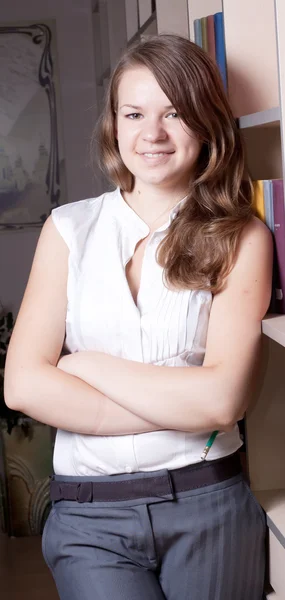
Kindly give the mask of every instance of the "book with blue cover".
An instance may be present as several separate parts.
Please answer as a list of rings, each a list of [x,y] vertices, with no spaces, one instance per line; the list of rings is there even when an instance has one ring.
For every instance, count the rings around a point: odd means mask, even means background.
[[[194,22],[194,40],[196,44],[202,48],[202,28],[201,19],[195,19]]]
[[[219,12],[214,14],[215,38],[216,60],[218,66],[221,74],[225,89],[227,90],[227,80],[226,59],[225,44],[224,25],[223,12]]]

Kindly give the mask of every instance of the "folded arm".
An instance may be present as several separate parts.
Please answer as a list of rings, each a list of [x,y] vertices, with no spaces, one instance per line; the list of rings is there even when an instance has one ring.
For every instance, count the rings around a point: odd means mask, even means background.
[[[193,431],[230,428],[236,421],[242,417],[250,402],[258,367],[261,342],[261,321],[267,310],[270,301],[272,274],[272,240],[270,232],[262,222],[255,218],[244,230],[240,243],[235,265],[229,276],[225,289],[214,297],[209,324],[206,352],[203,367],[180,368],[164,367],[134,362],[95,352],[81,352],[63,358],[59,365],[85,381],[123,407],[134,412],[139,416],[156,424],[161,427]]]
[[[39,421],[62,429],[84,434],[111,435],[146,432],[160,429],[160,427],[140,417],[111,400],[88,384],[69,373],[64,372],[56,367],[62,347],[65,334],[66,297],[68,248],[56,229],[50,217],[42,229],[27,287],[9,346],[5,371],[5,401],[10,408],[21,411]]]

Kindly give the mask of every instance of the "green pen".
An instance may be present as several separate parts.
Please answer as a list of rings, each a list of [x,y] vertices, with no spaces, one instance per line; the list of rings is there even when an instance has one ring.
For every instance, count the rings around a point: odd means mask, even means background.
[[[210,449],[211,448],[216,437],[219,432],[218,430],[214,431],[213,431],[209,439],[206,444],[201,456],[201,460],[205,460]]]

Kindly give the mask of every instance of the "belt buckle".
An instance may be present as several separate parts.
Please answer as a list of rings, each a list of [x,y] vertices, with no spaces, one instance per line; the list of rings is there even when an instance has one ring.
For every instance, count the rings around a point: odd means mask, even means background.
[[[88,502],[92,502],[93,498],[93,486],[92,482],[88,481],[86,482],[82,482],[78,484],[77,495],[77,501],[80,503]]]

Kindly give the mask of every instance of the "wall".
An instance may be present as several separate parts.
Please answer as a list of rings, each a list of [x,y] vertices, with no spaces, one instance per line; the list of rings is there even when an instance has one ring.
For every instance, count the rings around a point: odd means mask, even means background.
[[[69,202],[100,194],[102,190],[102,179],[98,172],[94,178],[88,163],[88,144],[91,132],[97,117],[96,98],[96,80],[92,25],[92,0],[15,0],[1,0],[1,24],[51,19],[56,19],[61,113],[61,118],[66,174],[67,198]],[[25,230],[18,232],[0,232],[0,300],[3,305],[17,313],[28,277],[34,252],[39,234],[39,230]]]
[[[156,0],[157,25],[158,33],[174,33],[189,38],[189,30],[188,9],[187,0],[170,0]]]

